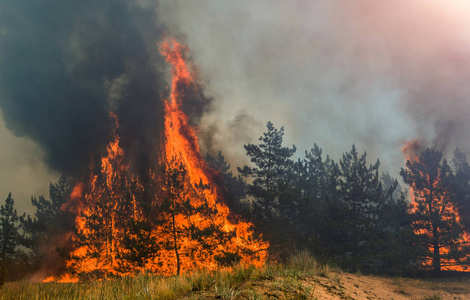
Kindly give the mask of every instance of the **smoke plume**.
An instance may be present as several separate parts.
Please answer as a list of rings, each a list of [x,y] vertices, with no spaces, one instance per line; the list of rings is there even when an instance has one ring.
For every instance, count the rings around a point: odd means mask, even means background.
[[[41,154],[50,169],[77,177],[89,168],[90,161],[98,159],[105,151],[112,123],[107,113],[113,110],[119,117],[122,146],[134,169],[141,174],[158,158],[158,140],[162,119],[161,99],[167,96],[167,70],[156,44],[164,34],[185,37],[205,91],[191,96],[184,108],[198,126],[204,149],[210,151],[221,150],[234,167],[246,163],[243,144],[256,142],[269,119],[277,127],[285,125],[285,144],[296,144],[300,155],[316,142],[336,160],[355,143],[359,151],[368,151],[370,161],[380,158],[383,169],[397,176],[403,161],[401,150],[403,142],[417,138],[450,154],[456,146],[469,154],[470,140],[466,136],[470,126],[466,120],[470,110],[470,38],[470,5],[458,0],[343,1],[339,0],[186,1],[115,0],[53,1],[0,1],[0,107],[5,125],[14,135],[31,139],[41,147]]]
[[[0,4],[0,30],[1,34],[0,63],[1,74],[0,89],[0,105],[7,128],[16,135],[29,137],[41,146],[45,155],[44,159],[51,168],[64,174],[77,176],[89,168],[90,160],[99,159],[110,139],[109,133],[113,122],[107,114],[113,110],[119,117],[122,141],[137,168],[148,163],[150,149],[154,149],[161,120],[161,96],[164,91],[162,72],[163,59],[158,55],[157,43],[162,33],[162,28],[154,17],[154,7],[133,1],[5,1]]]

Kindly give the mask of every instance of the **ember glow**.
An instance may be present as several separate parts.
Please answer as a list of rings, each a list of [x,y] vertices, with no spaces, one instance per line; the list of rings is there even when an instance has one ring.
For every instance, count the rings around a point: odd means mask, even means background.
[[[439,164],[436,165],[423,167],[418,169],[420,175],[426,182],[415,181],[410,185],[411,213],[414,214],[422,211],[426,218],[421,218],[412,222],[413,229],[416,235],[422,238],[426,242],[428,250],[428,255],[422,257],[421,262],[425,269],[431,269],[437,256],[440,260],[439,264],[441,270],[448,271],[468,271],[468,265],[461,263],[452,256],[453,250],[461,250],[463,247],[468,248],[470,244],[470,235],[466,229],[460,236],[456,235],[451,243],[447,243],[440,237],[447,234],[457,227],[461,227],[461,220],[459,214],[458,209],[451,200],[451,193],[442,182],[445,175]],[[405,145],[402,149],[406,161],[420,163],[420,152],[424,151],[422,143],[417,140],[412,140]],[[470,257],[470,252],[459,260],[467,262]],[[455,223],[451,223],[453,218],[455,218]]]
[[[218,174],[207,166],[201,155],[196,133],[182,109],[182,102],[186,94],[198,88],[194,73],[185,56],[189,49],[173,39],[168,39],[160,44],[160,51],[170,65],[172,78],[169,99],[164,101],[165,111],[160,164],[162,171],[159,166],[148,166],[150,182],[145,184],[131,173],[124,151],[120,146],[118,117],[111,112],[110,116],[115,122],[106,156],[102,158],[100,173],[91,175],[88,183],[80,182],[73,188],[69,202],[61,209],[76,214],[75,231],[70,238],[73,249],[66,262],[67,272],[57,277],[49,277],[44,281],[77,282],[80,278],[97,279],[115,276],[132,275],[148,271],[163,275],[171,275],[191,272],[199,269],[214,270],[218,268],[228,268],[236,262],[262,267],[265,263],[269,244],[253,234],[252,223],[242,221],[232,215],[223,201],[222,193],[213,180]]]

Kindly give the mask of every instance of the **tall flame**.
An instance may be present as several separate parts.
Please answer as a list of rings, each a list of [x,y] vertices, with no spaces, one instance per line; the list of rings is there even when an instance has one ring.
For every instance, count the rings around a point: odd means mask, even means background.
[[[45,281],[76,282],[82,276],[89,278],[102,278],[127,275],[148,271],[164,275],[178,274],[203,268],[213,270],[222,267],[230,267],[230,264],[237,261],[259,267],[265,264],[269,244],[253,234],[252,223],[239,220],[235,221],[227,206],[221,202],[222,194],[213,179],[216,174],[202,158],[195,129],[190,124],[187,116],[182,109],[183,101],[188,92],[195,92],[198,88],[193,70],[188,63],[185,55],[188,49],[173,39],[168,39],[160,44],[160,51],[171,66],[172,84],[169,100],[164,100],[165,110],[161,165],[164,171],[160,174],[150,172],[150,182],[144,187],[137,177],[131,174],[117,133],[118,125],[117,115],[109,114],[115,123],[111,141],[107,148],[107,155],[101,159],[101,169],[99,173],[91,176],[88,184],[80,182],[73,188],[70,199],[61,209],[76,214],[75,224],[76,230],[70,237],[74,248],[65,264],[69,272],[57,278],[49,277]],[[173,188],[168,174],[171,170],[182,171],[174,173],[181,178],[181,186]],[[152,197],[150,201],[143,201],[142,197]]]
[[[202,158],[199,147],[196,132],[189,124],[188,118],[182,109],[182,103],[185,96],[185,92],[197,87],[191,67],[186,61],[185,54],[189,49],[173,39],[168,39],[160,44],[160,52],[165,56],[166,60],[172,67],[172,85],[169,100],[165,102],[165,116],[164,153],[166,161],[173,165],[182,163],[187,170],[190,185],[195,186],[199,184],[209,185],[211,189],[205,189],[202,196],[208,201],[209,205],[214,207],[218,214],[213,220],[205,220],[199,216],[193,221],[203,227],[209,226],[209,222],[214,222],[216,226],[220,226],[227,233],[234,232],[235,236],[227,242],[219,246],[214,255],[207,257],[199,256],[195,262],[193,257],[183,262],[183,269],[190,270],[193,263],[214,270],[217,266],[216,257],[224,252],[239,253],[242,262],[260,266],[264,264],[267,256],[267,243],[255,238],[251,229],[252,223],[240,221],[236,223],[230,222],[228,217],[230,212],[227,206],[220,202],[223,196],[211,180],[214,173]],[[183,241],[183,247],[192,248],[190,241]],[[177,221],[183,224],[188,221],[181,218]],[[182,249],[187,252],[190,249]],[[197,198],[192,201],[198,202]]]

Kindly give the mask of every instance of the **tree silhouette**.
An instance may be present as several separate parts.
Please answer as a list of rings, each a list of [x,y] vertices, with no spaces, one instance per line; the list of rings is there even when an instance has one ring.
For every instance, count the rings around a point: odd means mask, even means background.
[[[14,201],[10,192],[5,200],[5,204],[0,206],[0,284],[4,283],[8,274],[12,269],[19,253],[18,247],[20,246],[21,237],[19,229],[19,219],[17,211],[14,207]]]
[[[282,146],[284,131],[284,126],[277,130],[271,122],[267,122],[267,131],[258,140],[262,142],[258,145],[250,144],[244,146],[245,150],[251,161],[256,166],[252,167],[246,165],[242,168],[238,168],[239,173],[246,178],[254,178],[248,189],[248,194],[256,198],[253,204],[255,213],[260,219],[271,219],[278,211],[277,204],[278,184],[289,180],[286,177],[293,163],[290,159],[296,150],[295,145],[291,148]]]
[[[71,228],[73,219],[61,210],[62,206],[68,201],[71,190],[71,185],[66,177],[61,176],[57,183],[50,183],[49,188],[49,200],[42,196],[31,198],[31,203],[37,209],[33,217],[25,214],[20,217],[21,225],[25,233],[24,245],[32,250],[36,260],[37,260],[47,268],[54,268],[53,264],[57,264],[57,260],[46,261],[45,256],[52,256],[52,252],[56,251],[55,247],[59,245],[62,238],[61,234],[66,232]]]
[[[323,240],[330,255],[335,255],[343,265],[354,270],[368,269],[368,270],[379,268],[377,248],[384,231],[384,206],[388,200],[389,205],[394,204],[390,200],[396,184],[387,189],[383,187],[379,174],[380,163],[377,159],[375,164],[368,165],[366,159],[366,153],[359,155],[354,144],[351,151],[344,153],[339,165],[339,172],[333,180],[337,182],[338,189],[337,193],[332,193],[328,199],[325,211],[326,221],[326,233]]]

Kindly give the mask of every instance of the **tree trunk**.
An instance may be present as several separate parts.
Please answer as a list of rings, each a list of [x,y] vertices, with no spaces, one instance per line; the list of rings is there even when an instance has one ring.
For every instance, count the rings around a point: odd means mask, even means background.
[[[434,271],[439,272],[441,271],[440,256],[439,237],[437,227],[433,225],[433,238],[432,236],[433,242],[433,267]]]
[[[431,215],[432,237],[433,255],[433,259],[432,264],[434,271],[439,272],[440,272],[441,268],[440,260],[440,256],[439,237],[438,228],[436,225],[436,220],[434,220],[433,213],[433,207],[434,191],[431,187],[428,202],[428,206],[430,217]]]
[[[175,219],[175,213],[173,208],[172,215],[172,227],[174,243],[174,247],[176,259],[177,268],[176,275],[179,276],[180,274],[180,260],[177,243],[177,235]]]

